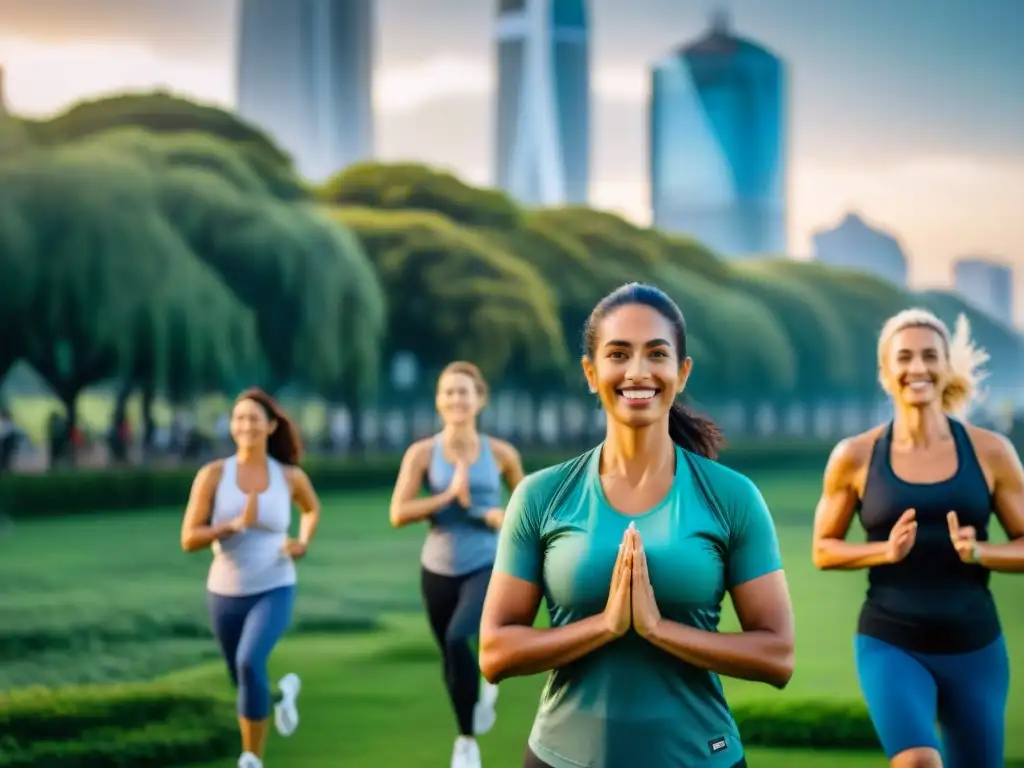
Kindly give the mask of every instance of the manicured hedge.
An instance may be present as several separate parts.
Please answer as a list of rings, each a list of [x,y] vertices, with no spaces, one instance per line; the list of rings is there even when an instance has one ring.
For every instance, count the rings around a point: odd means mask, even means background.
[[[163,468],[139,468],[92,470],[65,470],[36,475],[6,475],[0,481],[0,512],[17,517],[31,517],[113,510],[135,510],[163,506],[184,506],[195,472],[195,467]],[[304,462],[304,467],[320,493],[353,490],[369,490],[390,488],[396,477],[401,456],[382,455],[377,457],[334,459],[315,458]],[[819,470],[824,467],[831,444],[818,441],[763,441],[755,443],[734,445],[723,454],[721,461],[743,472],[765,470]],[[522,459],[528,472],[557,463],[581,452],[582,448],[576,451],[563,450],[525,453]]]
[[[150,768],[210,761],[233,755],[237,750],[237,733],[227,700],[215,696],[189,693],[157,686],[137,685],[74,687],[59,689],[24,689],[0,696],[0,768]],[[744,743],[749,746],[830,750],[876,750],[880,747],[863,704],[829,700],[784,700],[743,703],[733,709]]]
[[[153,768],[214,760],[237,752],[237,727],[231,715],[230,702],[216,696],[183,692],[157,686],[137,685],[75,687],[56,689],[21,689],[0,696],[0,768]]]
[[[744,745],[775,748],[803,748],[845,750],[880,750],[880,745],[867,711],[862,703],[823,699],[819,700],[772,700],[742,703],[732,707]]]

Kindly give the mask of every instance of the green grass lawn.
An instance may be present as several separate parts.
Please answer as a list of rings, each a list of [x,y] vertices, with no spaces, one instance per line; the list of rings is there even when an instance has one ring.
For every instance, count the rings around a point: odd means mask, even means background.
[[[304,676],[303,725],[292,740],[272,739],[268,765],[306,767],[346,765],[445,765],[454,735],[453,719],[443,695],[438,659],[419,611],[418,560],[422,529],[391,530],[387,522],[384,494],[327,497],[321,534],[303,566],[295,627],[272,659],[275,676],[292,669]],[[209,554],[185,555],[177,547],[181,509],[22,522],[0,535],[0,690],[27,685],[143,679],[166,675],[178,681],[228,689],[207,624],[203,589]],[[858,699],[852,656],[852,636],[864,586],[864,574],[818,574],[809,563],[810,520],[819,479],[809,476],[771,475],[756,478],[775,513],[797,617],[797,670],[786,691],[727,680],[729,699],[823,696]],[[498,727],[481,742],[489,768],[519,765],[542,679],[533,678],[503,683]],[[1024,578],[994,576],[1015,671],[1024,660]],[[878,755],[823,755],[753,751],[752,766],[884,766]],[[1009,715],[1009,755],[1024,757],[1024,683],[1014,675]],[[722,629],[736,628],[730,610]],[[377,632],[357,631],[383,620]],[[231,705],[225,702],[225,718],[233,717]]]

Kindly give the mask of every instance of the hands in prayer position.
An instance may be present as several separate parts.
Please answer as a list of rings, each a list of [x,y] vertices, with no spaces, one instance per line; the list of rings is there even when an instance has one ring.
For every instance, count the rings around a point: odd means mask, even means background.
[[[654,632],[661,621],[661,615],[657,605],[650,579],[646,557],[641,535],[632,522],[625,532],[614,567],[608,601],[604,613],[610,630],[615,637],[622,637],[631,627],[642,637],[647,638]]]

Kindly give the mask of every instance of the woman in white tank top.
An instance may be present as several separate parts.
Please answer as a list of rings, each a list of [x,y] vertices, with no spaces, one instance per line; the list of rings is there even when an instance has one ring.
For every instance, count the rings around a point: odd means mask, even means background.
[[[238,696],[238,710],[242,747],[238,768],[261,768],[269,721],[271,695],[267,669],[268,656],[290,623],[296,582],[295,561],[305,555],[320,518],[320,503],[307,475],[297,465],[302,447],[296,427],[269,395],[255,387],[237,397],[229,425],[237,450],[234,456],[205,465],[195,477],[183,523],[182,546],[187,553],[210,547],[214,555],[206,584],[212,625]],[[297,676],[289,673],[278,684],[282,697],[274,709],[277,730],[288,737],[298,725],[296,703],[300,682]],[[293,501],[302,512],[298,539],[289,538]]]

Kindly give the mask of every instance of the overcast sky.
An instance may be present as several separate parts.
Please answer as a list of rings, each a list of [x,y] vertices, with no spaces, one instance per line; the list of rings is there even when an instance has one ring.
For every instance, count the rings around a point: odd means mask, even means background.
[[[764,43],[789,61],[791,81],[791,241],[794,254],[806,254],[811,231],[836,222],[847,209],[856,208],[871,222],[899,235],[912,261],[912,278],[917,285],[947,284],[951,258],[964,253],[997,255],[1012,260],[1024,274],[1024,91],[1019,82],[1024,69],[1024,0],[724,0],[737,31]],[[161,85],[194,98],[232,106],[236,0],[0,0],[0,63],[6,68],[6,100],[13,110],[34,115],[52,113],[87,95]],[[377,143],[383,159],[419,159],[449,168],[475,182],[488,183],[491,168],[492,14],[498,0],[378,0]],[[646,69],[654,58],[703,32],[713,5],[703,0],[591,0],[595,89],[593,201],[643,222],[648,219],[646,181]],[[1024,321],[1024,275],[1018,275],[1018,318]]]

